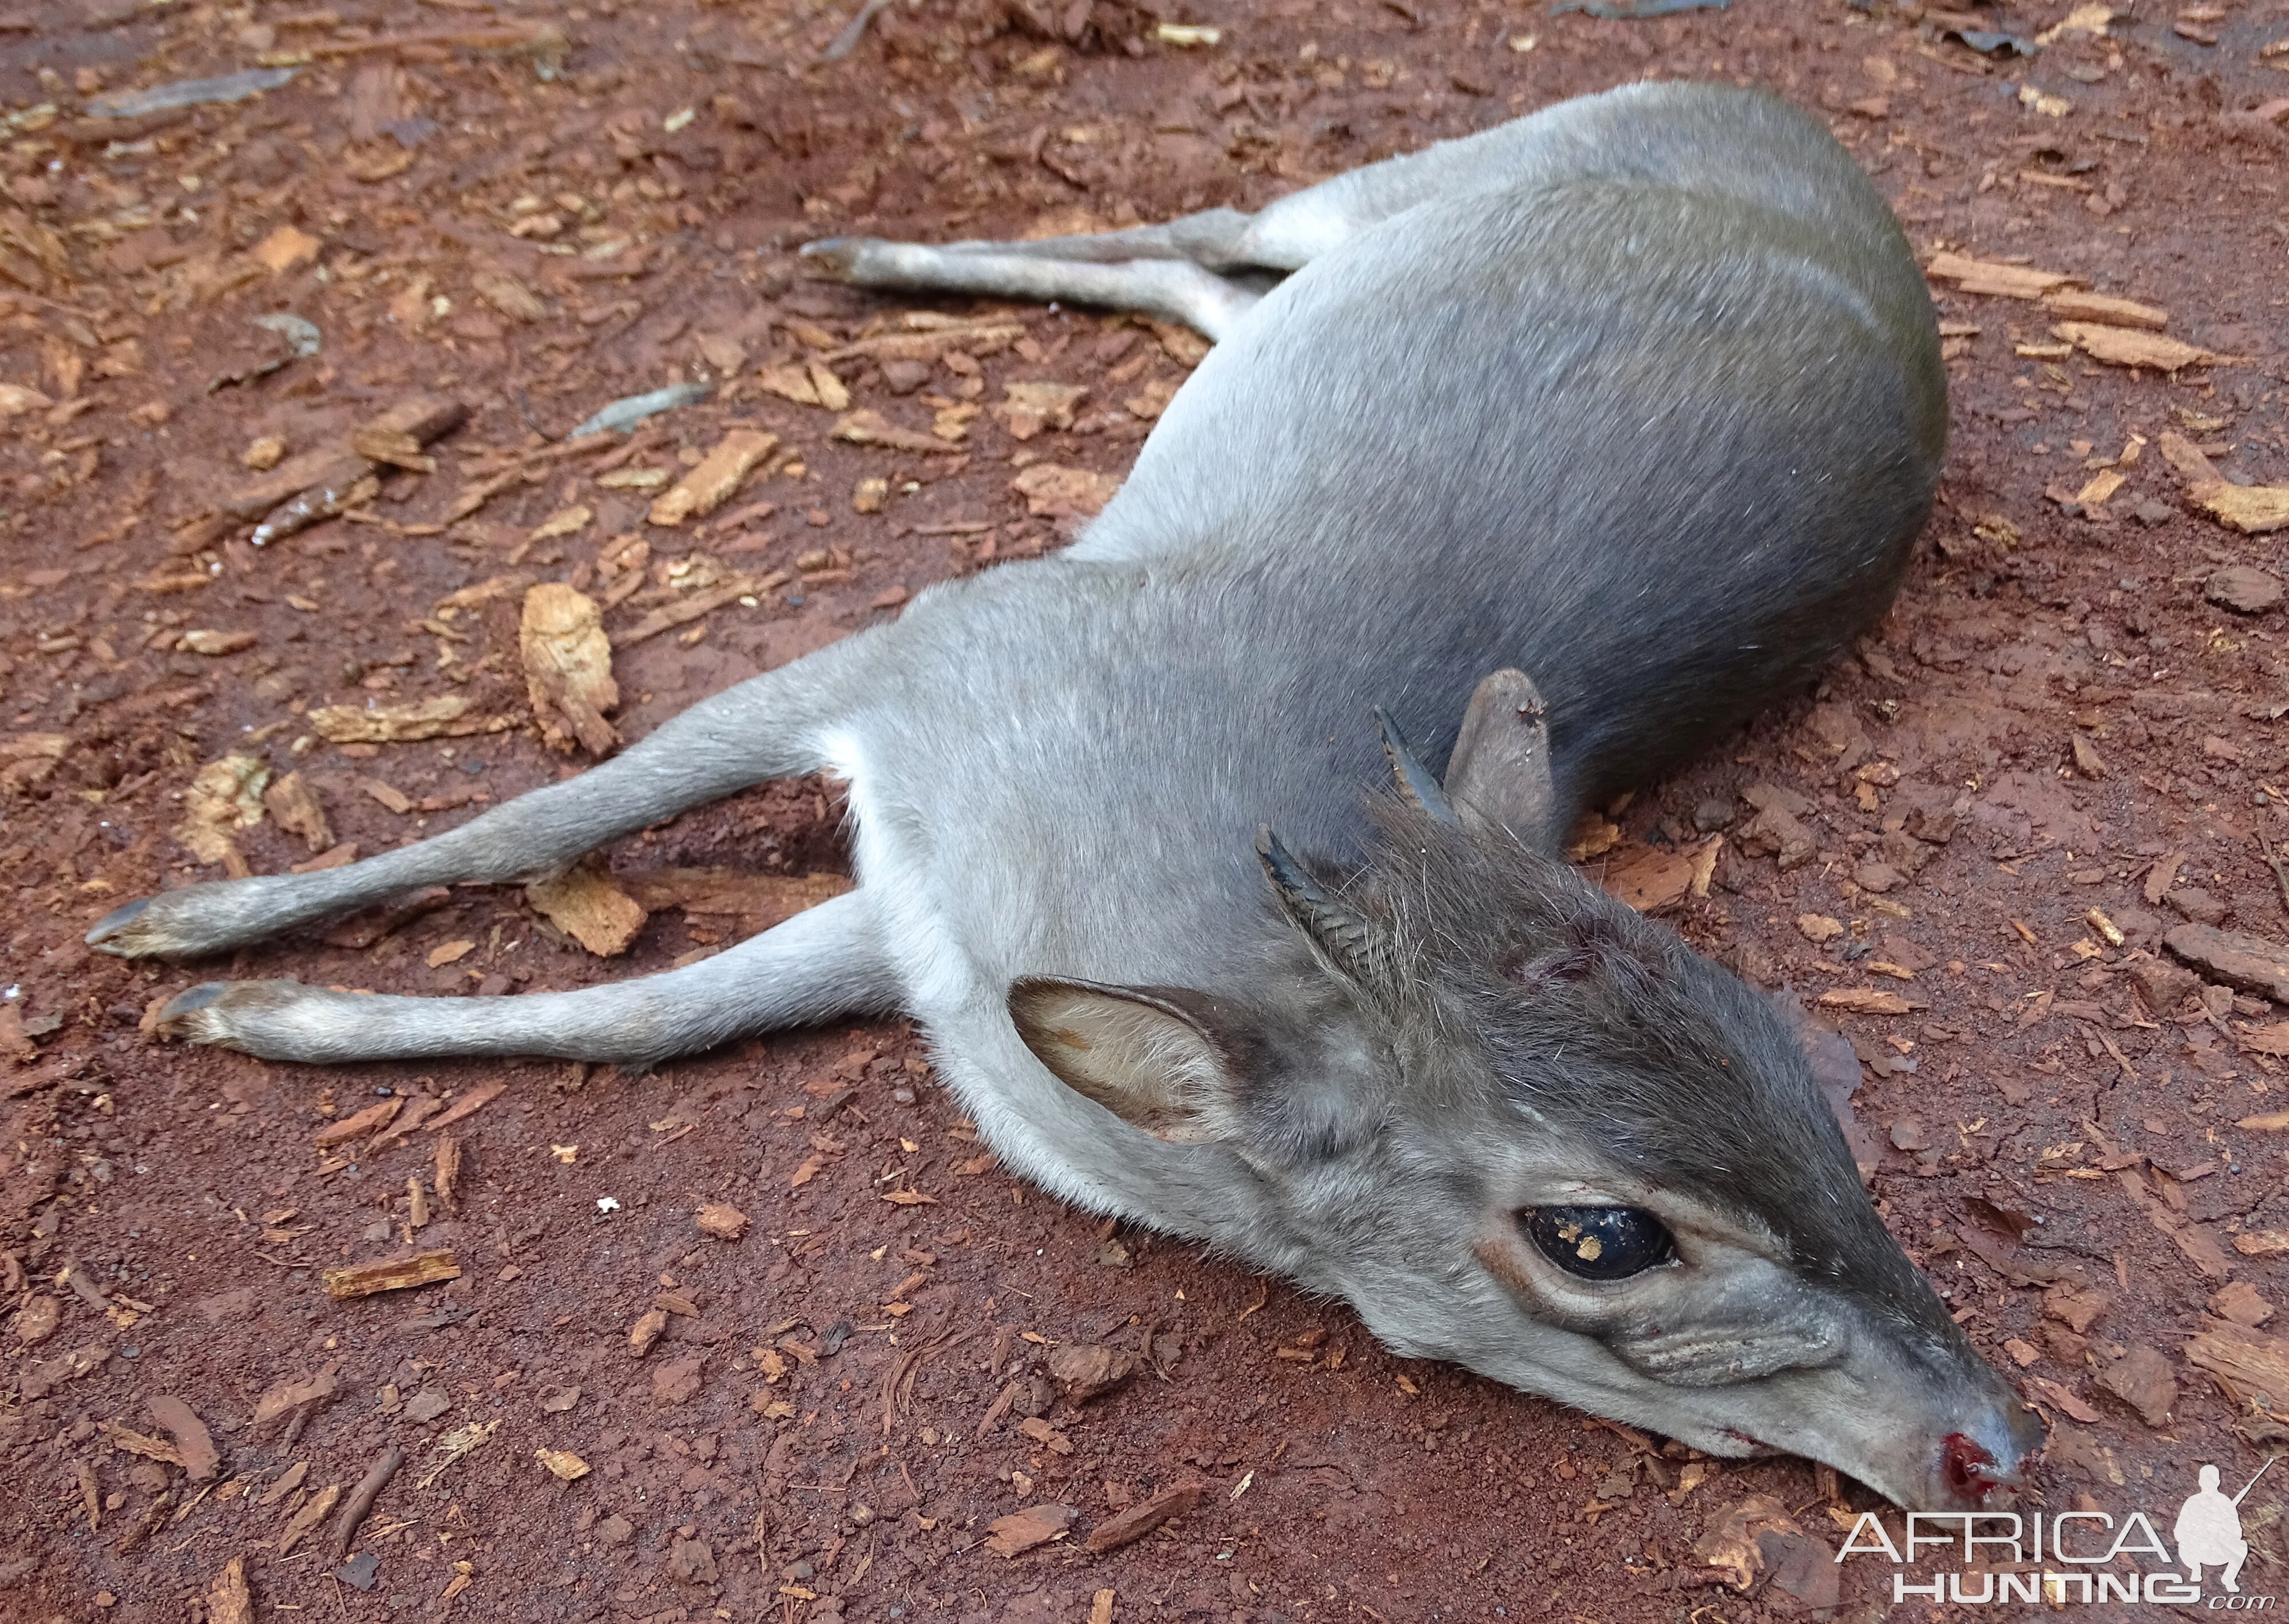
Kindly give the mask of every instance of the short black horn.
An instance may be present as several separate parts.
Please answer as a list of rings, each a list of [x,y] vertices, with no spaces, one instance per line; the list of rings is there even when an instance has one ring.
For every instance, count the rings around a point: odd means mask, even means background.
[[[1256,852],[1284,909],[1335,967],[1363,984],[1372,984],[1376,931],[1368,917],[1328,892],[1299,864],[1267,825],[1258,826]]]
[[[1373,712],[1385,755],[1389,760],[1399,792],[1410,805],[1449,825],[1460,823],[1455,808],[1436,777],[1408,748],[1389,712],[1379,706]]]

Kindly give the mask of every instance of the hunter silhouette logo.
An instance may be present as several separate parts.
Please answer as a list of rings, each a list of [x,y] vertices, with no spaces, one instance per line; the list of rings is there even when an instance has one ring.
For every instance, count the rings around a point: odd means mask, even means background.
[[[2120,1517],[2096,1509],[2046,1512],[1911,1512],[1905,1517],[1905,1539],[1896,1543],[1876,1513],[1862,1514],[1834,1558],[1880,1553],[1900,1569],[1918,1567],[1943,1552],[1956,1556],[1961,1568],[1916,1580],[1894,1571],[1891,1599],[1896,1603],[1916,1598],[1976,1606],[2013,1602],[2092,1604],[2110,1602],[2181,1604],[2204,1602],[2203,1572],[2214,1569],[2221,1593],[2205,1597],[2210,1611],[2269,1611],[2275,1597],[2243,1595],[2237,1580],[2251,1548],[2243,1535],[2239,1507],[2274,1462],[2269,1459],[2236,1496],[2223,1494],[2218,1467],[2201,1465],[2196,1491],[2184,1501],[2170,1530],[2175,1554],[2146,1512],[2133,1509]]]
[[[2203,1464],[2198,1472],[2198,1490],[2183,1503],[2172,1532],[2190,1583],[2200,1584],[2204,1565],[2222,1565],[2220,1581],[2227,1592],[2238,1593],[2237,1577],[2250,1548],[2242,1536],[2238,1507],[2272,1463],[2270,1460],[2239,1493],[2229,1500],[2219,1489],[2221,1474],[2215,1465]]]

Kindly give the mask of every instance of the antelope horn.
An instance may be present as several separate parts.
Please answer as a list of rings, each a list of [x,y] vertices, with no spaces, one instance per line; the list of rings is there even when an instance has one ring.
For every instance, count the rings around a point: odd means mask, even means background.
[[[1267,824],[1259,826],[1256,845],[1258,857],[1284,910],[1334,967],[1363,985],[1373,985],[1374,926],[1365,915],[1325,890],[1295,859]]]
[[[1384,753],[1389,760],[1399,792],[1410,805],[1445,824],[1456,826],[1459,822],[1456,811],[1435,776],[1408,748],[1389,712],[1378,706],[1374,712]]]

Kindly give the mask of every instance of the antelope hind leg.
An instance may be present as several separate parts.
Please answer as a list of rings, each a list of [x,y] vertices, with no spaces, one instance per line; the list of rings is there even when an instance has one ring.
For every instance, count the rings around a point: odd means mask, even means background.
[[[851,1015],[884,1013],[897,1007],[898,990],[881,949],[869,900],[862,889],[837,896],[708,959],[678,970],[569,991],[495,998],[432,998],[349,994],[281,980],[203,983],[178,995],[160,1014],[158,1027],[166,1036],[232,1048],[268,1059],[315,1063],[467,1055],[561,1057],[643,1069],[674,1055],[713,1047],[733,1038]]]

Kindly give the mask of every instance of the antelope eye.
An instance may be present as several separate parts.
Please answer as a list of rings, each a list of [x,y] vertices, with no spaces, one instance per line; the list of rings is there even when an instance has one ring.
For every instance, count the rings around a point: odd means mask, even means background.
[[[1570,1275],[1593,1281],[1613,1281],[1631,1278],[1675,1257],[1672,1237],[1656,1217],[1642,1209],[1620,1206],[1552,1206],[1525,1209],[1518,1215],[1532,1241],[1546,1258]]]

